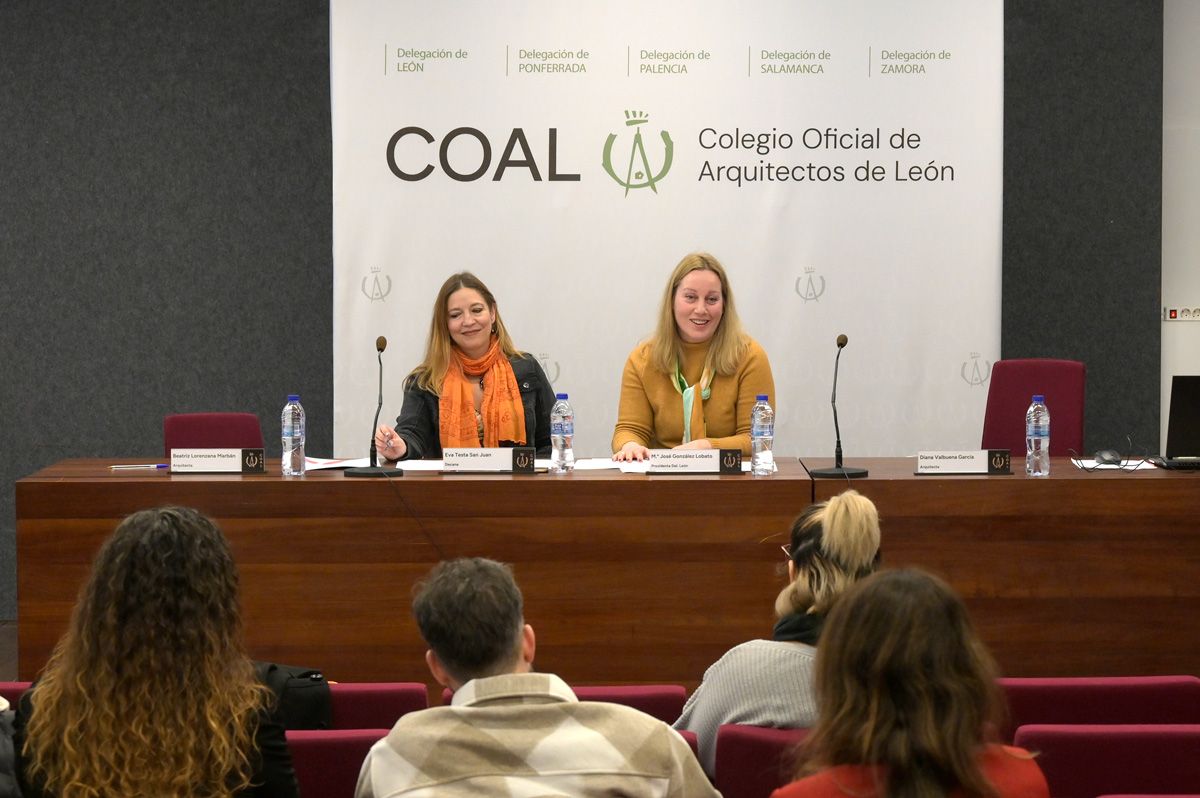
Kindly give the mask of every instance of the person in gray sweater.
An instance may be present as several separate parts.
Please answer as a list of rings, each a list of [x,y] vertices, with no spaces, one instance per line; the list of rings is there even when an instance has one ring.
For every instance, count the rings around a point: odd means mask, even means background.
[[[740,724],[783,728],[807,728],[816,721],[816,703],[813,687],[816,646],[822,622],[838,596],[851,585],[874,572],[881,560],[879,517],[873,503],[853,489],[806,508],[792,524],[790,545],[786,545],[788,582],[775,601],[777,619],[771,639],[747,641],[731,649],[706,670],[701,684],[688,700],[673,728],[696,733],[700,760],[710,778],[714,773],[717,729],[723,724]]]

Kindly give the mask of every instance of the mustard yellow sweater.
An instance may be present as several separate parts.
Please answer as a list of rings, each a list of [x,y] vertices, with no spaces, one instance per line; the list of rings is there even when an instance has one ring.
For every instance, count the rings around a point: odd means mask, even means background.
[[[682,398],[673,386],[669,376],[650,363],[650,342],[643,342],[630,354],[624,369],[617,422],[612,441],[613,452],[618,451],[626,442],[633,441],[651,448],[670,448],[681,444],[683,435]],[[778,412],[772,374],[766,353],[758,343],[751,338],[747,351],[734,374],[716,376],[711,383],[711,396],[704,404],[706,435],[714,448],[737,448],[746,456],[751,454],[750,415],[757,394],[767,394],[774,409]],[[710,342],[691,344],[684,342],[682,346],[683,361],[681,367],[688,384],[693,386],[700,378]]]

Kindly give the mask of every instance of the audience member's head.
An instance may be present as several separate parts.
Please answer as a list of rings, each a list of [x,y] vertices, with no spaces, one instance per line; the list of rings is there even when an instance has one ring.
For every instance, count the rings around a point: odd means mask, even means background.
[[[968,795],[988,795],[993,792],[976,762],[982,744],[996,729],[1000,710],[995,663],[975,632],[964,605],[947,583],[918,569],[880,572],[856,584],[843,595],[828,616],[818,649],[816,685],[820,718],[803,747],[806,757],[801,774],[837,765],[882,765],[885,782],[879,793],[890,797],[942,795],[961,790]]]
[[[427,662],[437,681],[454,688],[472,679],[529,670],[533,658],[534,641],[532,629],[524,623],[522,595],[507,565],[483,558],[463,558],[439,563],[416,589],[413,612],[423,638],[429,647]]]
[[[226,796],[248,785],[254,756],[254,732],[269,693],[258,682],[243,648],[237,574],[225,537],[212,521],[190,508],[163,508],[138,512],[125,519],[99,551],[65,632],[33,692],[25,749],[27,777],[60,798],[101,795]]]
[[[881,559],[879,518],[874,503],[854,490],[847,490],[839,495],[807,507],[793,523],[788,554],[789,583],[777,597],[775,608],[780,617],[792,614],[825,614],[844,591],[858,580],[874,572]]]

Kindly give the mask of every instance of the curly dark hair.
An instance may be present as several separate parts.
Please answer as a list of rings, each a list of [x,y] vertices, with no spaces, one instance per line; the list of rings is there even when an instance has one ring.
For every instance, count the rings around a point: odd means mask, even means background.
[[[169,507],[137,512],[124,519],[100,550],[64,633],[31,696],[33,707],[24,750],[29,778],[60,798],[143,795],[227,797],[249,785],[255,756],[254,734],[270,693],[258,680],[243,646],[237,572],[225,537],[211,520],[192,509]]]

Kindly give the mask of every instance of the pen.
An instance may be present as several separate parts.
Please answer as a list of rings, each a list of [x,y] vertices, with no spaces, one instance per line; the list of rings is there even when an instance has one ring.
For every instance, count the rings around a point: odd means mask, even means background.
[[[109,466],[110,470],[155,470],[168,468],[169,464],[160,463],[158,464],[115,464]]]

